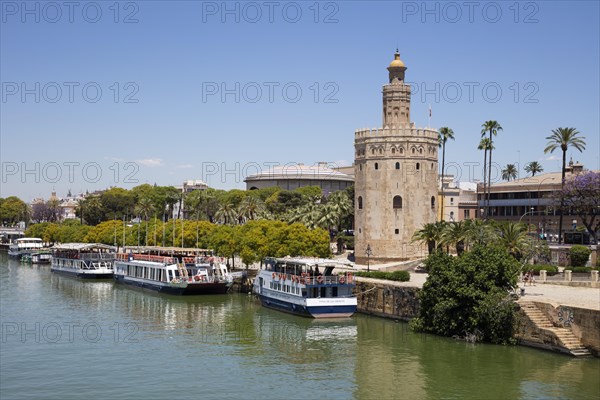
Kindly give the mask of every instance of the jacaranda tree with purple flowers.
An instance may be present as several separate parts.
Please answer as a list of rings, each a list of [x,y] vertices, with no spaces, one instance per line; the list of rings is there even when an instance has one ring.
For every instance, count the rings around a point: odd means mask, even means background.
[[[600,172],[589,172],[580,174],[565,182],[563,189],[557,193],[557,199],[562,205],[562,212],[570,212],[579,216],[582,222],[593,239],[597,241],[597,237],[598,223],[596,223],[596,219],[600,213]]]

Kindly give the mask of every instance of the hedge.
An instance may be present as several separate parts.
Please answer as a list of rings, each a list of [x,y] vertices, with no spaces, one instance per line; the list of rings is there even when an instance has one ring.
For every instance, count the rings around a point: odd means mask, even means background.
[[[547,272],[547,276],[552,276],[558,274],[558,268],[557,266],[541,264],[535,264],[537,265],[527,266],[526,271],[532,270],[534,271],[534,275],[539,275],[541,270],[546,270]]]
[[[584,267],[588,261],[591,251],[588,246],[578,245],[574,245],[569,249],[570,263],[571,267]]]
[[[592,271],[592,270],[596,270],[596,268],[586,267],[566,267],[565,270],[570,270],[575,273],[588,273]]]
[[[354,274],[359,277],[363,277],[380,279],[405,282],[410,280],[410,273],[407,271],[400,270],[402,271],[385,272],[383,271],[369,271],[371,272],[363,271],[359,271]]]

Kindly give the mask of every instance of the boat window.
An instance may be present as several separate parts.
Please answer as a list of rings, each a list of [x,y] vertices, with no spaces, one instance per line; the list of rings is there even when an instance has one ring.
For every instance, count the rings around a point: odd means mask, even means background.
[[[322,286],[324,287],[319,288],[321,289],[321,292],[320,297],[325,298],[323,297],[327,297],[326,294],[326,287]]]
[[[302,290],[302,297],[306,298],[307,296],[307,291],[304,287]]]
[[[338,287],[335,287],[335,285],[332,289],[332,297],[338,297]]]

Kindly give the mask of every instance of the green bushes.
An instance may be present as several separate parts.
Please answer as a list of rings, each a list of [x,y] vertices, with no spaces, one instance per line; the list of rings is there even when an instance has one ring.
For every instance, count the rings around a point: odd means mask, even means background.
[[[486,341],[494,343],[514,343],[512,337],[516,319],[515,305],[508,293],[516,284],[516,276],[520,265],[504,248],[477,245],[471,250],[456,258],[440,252],[432,253],[426,261],[429,272],[429,276],[419,295],[421,302],[420,315],[411,321],[411,329],[447,336],[464,338],[471,341]]]
[[[537,265],[527,266],[526,267],[527,270],[532,270],[534,271],[534,275],[539,275],[541,270],[546,270],[547,272],[547,276],[551,276],[555,275],[559,272],[557,266],[541,264],[535,264]]]
[[[596,268],[586,267],[566,267],[565,270],[570,270],[575,273],[588,273],[592,271],[592,270],[596,270]]]
[[[369,271],[371,272],[363,271],[358,271],[355,275],[359,277],[363,277],[388,280],[405,282],[410,280],[410,273],[407,271],[395,271],[391,272],[377,271]]]
[[[591,251],[587,246],[579,245],[574,245],[569,249],[570,265],[573,267],[584,267],[588,261]]]

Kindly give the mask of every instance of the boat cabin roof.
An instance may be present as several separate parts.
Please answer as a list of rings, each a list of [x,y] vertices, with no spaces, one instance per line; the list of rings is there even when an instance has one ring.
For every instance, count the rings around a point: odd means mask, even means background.
[[[171,247],[153,246],[126,246],[124,249],[125,252],[131,252],[141,254],[173,255],[191,256],[207,254],[205,255],[212,255],[214,251],[210,249],[194,248]]]
[[[14,241],[18,243],[29,242],[37,242],[41,243],[44,241],[40,238],[19,238]]]
[[[353,268],[352,263],[342,260],[320,258],[302,257],[286,257],[282,258],[267,258],[264,262],[271,264],[275,263],[278,264],[295,265],[308,267],[315,266],[328,267],[326,266],[337,267],[346,267]]]
[[[99,243],[65,243],[63,244],[57,244],[53,246],[53,249],[63,251],[86,251],[98,249],[116,252],[116,247]]]

